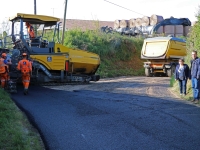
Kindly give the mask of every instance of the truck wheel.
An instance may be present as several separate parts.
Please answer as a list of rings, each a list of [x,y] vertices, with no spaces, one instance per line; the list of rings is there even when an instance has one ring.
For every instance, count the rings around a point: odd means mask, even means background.
[[[152,73],[150,73],[150,69],[149,68],[145,68],[145,73],[146,77],[152,77]]]
[[[170,69],[167,69],[167,76],[170,77],[175,73],[175,69],[176,69],[175,65],[172,65]]]

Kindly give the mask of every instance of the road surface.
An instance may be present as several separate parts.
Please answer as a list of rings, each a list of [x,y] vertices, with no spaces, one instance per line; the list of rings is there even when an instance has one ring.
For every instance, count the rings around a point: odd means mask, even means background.
[[[13,94],[12,98],[21,109],[26,113],[30,120],[39,131],[45,144],[47,149],[54,150],[121,150],[123,149],[128,150],[138,149],[145,150],[163,149],[161,150],[186,150],[191,149],[196,150],[200,149],[200,107],[191,103],[178,98],[168,90],[169,86],[169,78],[165,77],[156,77],[152,78],[142,77],[121,77],[117,78],[105,79],[98,82],[87,85],[71,86],[73,85],[44,87],[34,86],[30,86],[29,95],[25,96],[23,94],[22,88],[18,88],[18,94]]]

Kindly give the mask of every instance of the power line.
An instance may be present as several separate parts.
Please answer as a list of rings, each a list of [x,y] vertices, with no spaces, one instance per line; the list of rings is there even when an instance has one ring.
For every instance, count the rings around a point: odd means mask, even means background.
[[[137,12],[124,7],[119,5],[106,0],[103,0],[109,3],[122,8],[128,10],[137,14],[145,16],[145,15]]]

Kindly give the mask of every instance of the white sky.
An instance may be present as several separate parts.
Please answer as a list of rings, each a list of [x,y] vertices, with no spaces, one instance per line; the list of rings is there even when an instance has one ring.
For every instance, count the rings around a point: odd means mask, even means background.
[[[197,11],[198,5],[200,5],[200,0],[107,0],[132,10],[139,13],[143,14],[146,16],[150,16],[153,14],[162,15],[165,19],[171,16],[177,18],[189,18],[192,22],[196,20],[195,14]],[[144,16],[124,9],[111,4],[103,0],[68,0],[67,15],[67,19],[75,19],[92,20],[113,21],[117,19],[121,20],[122,19],[126,19],[128,20],[132,18],[141,18]],[[17,13],[34,13],[34,0],[1,0],[0,15],[0,22],[7,19],[8,17],[13,16]],[[44,15],[54,16],[56,17],[63,18],[64,8],[64,0],[37,0],[37,14]],[[54,14],[53,12],[54,9]]]

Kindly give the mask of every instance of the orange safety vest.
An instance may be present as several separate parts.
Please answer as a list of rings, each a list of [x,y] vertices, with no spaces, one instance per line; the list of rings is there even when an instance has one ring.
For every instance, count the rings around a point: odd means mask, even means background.
[[[28,31],[30,38],[35,38],[35,35],[33,26],[29,25],[31,26],[28,26]]]
[[[25,59],[21,60],[20,60],[17,68],[18,68],[19,71],[20,69],[23,74],[27,74],[31,72],[32,70],[32,65],[30,61]]]
[[[2,58],[0,58],[0,74],[2,74],[6,72],[7,70],[7,66],[4,62],[4,59]]]

